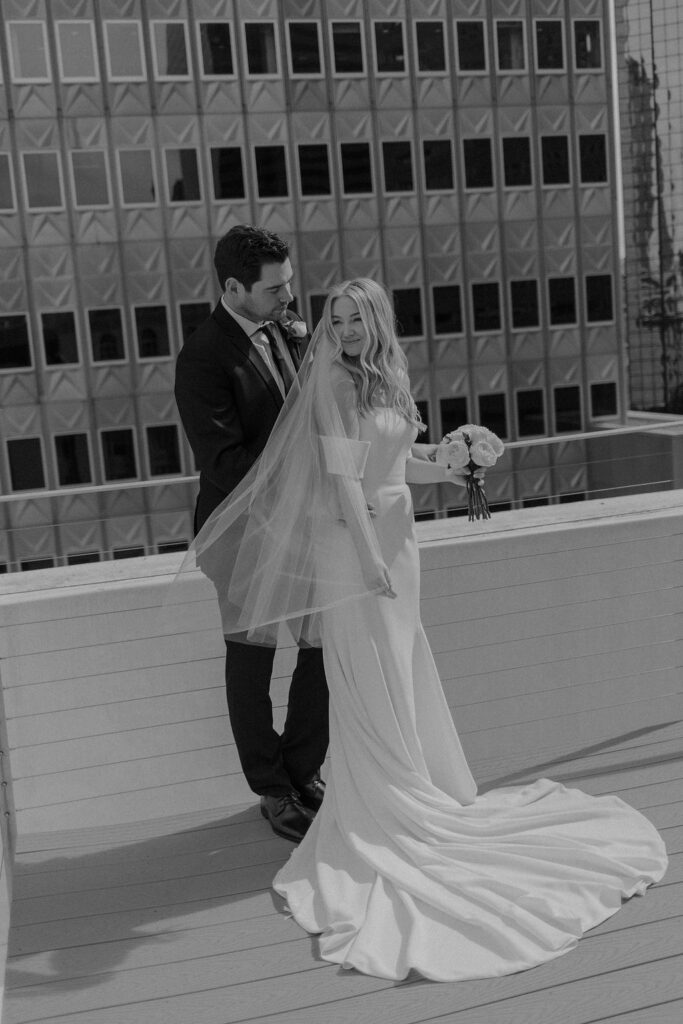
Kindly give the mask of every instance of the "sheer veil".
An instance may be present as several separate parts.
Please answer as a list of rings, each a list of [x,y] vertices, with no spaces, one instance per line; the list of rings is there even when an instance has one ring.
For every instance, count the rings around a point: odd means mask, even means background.
[[[246,477],[208,519],[196,537],[180,569],[181,574],[198,567],[213,583],[217,592],[224,633],[237,639],[275,646],[281,623],[285,623],[297,643],[320,645],[320,610],[383,589],[377,578],[383,561],[360,481],[370,445],[351,436],[349,402],[355,403],[355,390],[350,377],[337,360],[338,347],[320,321],[296,380],[289,392],[266,447]],[[348,531],[353,543],[343,545],[348,557],[336,558],[329,553],[338,548],[339,531]]]

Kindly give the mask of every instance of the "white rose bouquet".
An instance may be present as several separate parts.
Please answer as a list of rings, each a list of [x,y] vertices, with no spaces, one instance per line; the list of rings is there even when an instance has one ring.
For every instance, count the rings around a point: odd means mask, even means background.
[[[502,441],[491,431],[484,427],[472,424],[466,424],[445,436],[439,444],[433,456],[434,461],[448,470],[465,469],[470,470],[466,480],[468,499],[468,521],[481,518],[487,519],[491,518],[481,475],[476,475],[477,470],[489,468],[495,464],[504,451],[505,447]]]

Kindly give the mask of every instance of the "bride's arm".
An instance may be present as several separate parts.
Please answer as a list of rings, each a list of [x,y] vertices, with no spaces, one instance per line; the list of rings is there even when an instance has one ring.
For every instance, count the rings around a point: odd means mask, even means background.
[[[408,457],[406,463],[406,482],[415,484],[452,483],[463,486],[465,485],[466,479],[469,474],[464,470],[448,469],[444,466],[431,461],[427,456],[423,457],[421,455],[415,456],[414,451]],[[420,448],[431,448],[432,446],[425,445],[423,446],[413,446]]]

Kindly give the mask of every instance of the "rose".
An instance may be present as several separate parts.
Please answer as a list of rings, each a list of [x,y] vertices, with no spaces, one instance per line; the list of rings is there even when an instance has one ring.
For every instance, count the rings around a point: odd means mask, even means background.
[[[301,340],[306,337],[308,333],[308,327],[304,320],[299,317],[289,309],[286,309],[279,321],[280,325],[290,338]]]
[[[498,457],[492,445],[487,440],[473,441],[469,450],[469,455],[473,463],[481,467],[492,467],[496,462]]]
[[[462,469],[468,466],[470,459],[470,451],[468,446],[464,440],[454,434],[446,435],[446,436],[437,448],[435,455],[435,461],[439,464],[451,469]]]

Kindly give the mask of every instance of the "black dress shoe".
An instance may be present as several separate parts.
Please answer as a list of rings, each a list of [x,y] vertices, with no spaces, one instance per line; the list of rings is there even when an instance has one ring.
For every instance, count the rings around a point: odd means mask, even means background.
[[[278,835],[296,842],[301,841],[313,820],[314,815],[305,807],[301,803],[295,792],[275,795],[262,795],[260,801],[261,814],[270,824],[274,832]]]
[[[297,787],[301,804],[315,812],[320,808],[325,794],[325,783],[317,773],[307,782]]]

